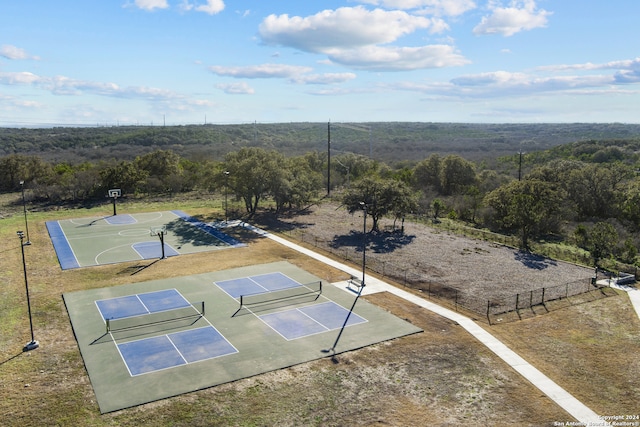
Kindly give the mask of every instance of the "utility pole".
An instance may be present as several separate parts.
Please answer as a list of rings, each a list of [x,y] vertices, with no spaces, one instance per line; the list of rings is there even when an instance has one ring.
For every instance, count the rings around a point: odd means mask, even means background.
[[[331,156],[331,124],[332,123],[328,122],[327,131],[327,152],[328,156],[327,171],[327,196],[331,195],[330,194],[330,184]]]

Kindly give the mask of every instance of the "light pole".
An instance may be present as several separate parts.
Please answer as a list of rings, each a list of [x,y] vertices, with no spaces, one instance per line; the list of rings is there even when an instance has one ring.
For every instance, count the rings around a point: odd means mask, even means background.
[[[366,245],[366,225],[367,207],[365,202],[360,202],[360,204],[363,208],[364,213],[363,238],[363,272],[362,281],[359,288],[358,292],[356,296],[341,328],[332,347],[328,349],[320,351],[327,353],[333,353],[332,360],[337,364],[337,360],[335,357],[335,350],[337,346],[342,334],[346,327],[357,302],[363,291],[365,286],[365,275],[366,265],[365,263],[366,259],[365,255]]]
[[[365,202],[360,202],[361,207],[362,205],[364,215],[363,218],[363,249],[362,272],[362,287],[364,287],[365,283],[366,261],[366,245],[367,241],[366,234],[366,224],[367,210],[367,206]]]
[[[225,179],[225,208],[224,206],[225,212],[225,224],[227,223],[228,219],[228,210],[227,203],[228,187],[228,183],[229,171],[224,171]]]
[[[23,245],[31,245],[29,234],[27,217],[27,213],[25,197],[24,186],[24,180],[20,181],[21,188],[22,198],[24,217],[25,221],[26,241]]]
[[[24,243],[24,231],[17,231],[17,234],[20,240],[20,244],[21,248],[22,258],[25,284],[29,318],[31,335],[31,341],[24,346],[23,351],[29,351],[35,349],[39,347],[39,343],[34,339],[33,325],[31,312],[29,292],[26,265],[24,247],[27,243]]]

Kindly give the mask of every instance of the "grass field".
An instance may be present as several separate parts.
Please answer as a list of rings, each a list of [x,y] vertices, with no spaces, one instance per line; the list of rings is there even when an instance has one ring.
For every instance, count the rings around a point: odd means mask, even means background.
[[[0,425],[15,426],[48,425],[128,426],[151,425],[179,426],[346,425],[389,425],[548,426],[572,420],[566,413],[455,324],[388,294],[368,295],[367,300],[424,329],[422,333],[339,355],[336,361],[327,358],[101,416],[61,297],[62,293],[209,272],[250,265],[285,260],[326,281],[346,280],[346,275],[245,230],[235,230],[231,235],[249,245],[234,251],[218,251],[215,257],[205,253],[174,257],[151,265],[150,260],[61,271],[43,223],[48,220],[109,214],[110,205],[94,208],[29,213],[29,228],[32,245],[25,248],[35,334],[42,347],[24,354],[20,349],[30,340],[20,248],[16,232],[25,226],[17,195],[4,195],[0,201],[0,238],[3,243],[0,267]],[[542,316],[498,326],[484,327],[600,415],[637,415],[640,392],[640,324],[624,292],[614,297],[578,303]],[[219,201],[202,199],[170,203],[132,202],[125,204],[130,213],[180,209],[205,221],[220,216]]]

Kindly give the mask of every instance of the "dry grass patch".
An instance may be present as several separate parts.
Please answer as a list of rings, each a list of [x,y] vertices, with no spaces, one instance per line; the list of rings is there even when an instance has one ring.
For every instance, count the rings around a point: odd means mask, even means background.
[[[569,306],[559,311],[517,322],[494,326],[489,330],[507,345],[600,415],[638,414],[638,403],[640,399],[640,353],[640,321],[625,292],[618,291],[618,296]]]
[[[146,261],[61,271],[44,225],[45,220],[93,215],[100,209],[33,214],[30,218],[32,247],[26,247],[35,331],[42,348],[23,354],[20,349],[30,339],[19,245],[15,231],[22,228],[23,218],[17,214],[0,219],[0,239],[6,243],[0,258],[0,390],[0,424],[10,426],[54,425],[131,426],[147,425],[184,426],[290,426],[391,425],[539,426],[570,420],[569,416],[456,324],[389,294],[370,295],[367,300],[423,328],[425,332],[336,356],[338,363],[325,359],[101,416],[73,334],[61,293],[285,260],[331,282],[347,279],[348,275],[242,229],[233,230],[234,237],[249,243],[248,247],[174,257],[158,262]],[[490,327],[490,331],[598,413],[610,415],[635,413],[640,396],[639,324],[625,294],[569,307],[524,321]],[[173,206],[194,215],[207,215],[205,207]],[[167,207],[147,204],[136,210],[157,211]]]

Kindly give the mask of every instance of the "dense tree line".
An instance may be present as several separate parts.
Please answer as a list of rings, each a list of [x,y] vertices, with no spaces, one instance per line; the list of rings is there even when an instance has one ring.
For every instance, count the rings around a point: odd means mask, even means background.
[[[177,126],[147,125],[139,126],[64,127],[25,129],[0,128],[0,156],[15,154],[36,155],[50,162],[74,164],[104,160],[131,160],[155,150],[171,150],[181,157],[193,160],[204,158],[222,161],[226,154],[244,147],[260,147],[268,150],[275,149],[288,157],[303,155],[310,151],[325,151],[328,140],[327,123],[254,123],[243,124],[212,124]],[[388,122],[352,123],[331,123],[331,147],[341,153],[347,152],[367,156],[390,165],[406,161],[414,163],[432,153],[443,155],[456,154],[473,161],[492,159],[522,150],[530,153],[537,152],[575,141],[628,139],[640,137],[640,125],[628,124],[496,124]]]
[[[638,244],[637,232],[640,227],[640,181],[637,174],[636,142],[624,140],[617,143],[588,141],[555,148],[555,158],[550,161],[546,151],[499,159],[502,163],[523,168],[516,176],[512,168],[490,169],[483,163],[476,163],[454,154],[444,155],[432,154],[415,163],[392,167],[363,155],[344,153],[333,156],[331,164],[331,188],[350,212],[365,208],[372,220],[371,231],[378,231],[379,218],[403,219],[410,214],[427,215],[435,219],[442,216],[499,232],[519,235],[522,249],[529,249],[531,241],[543,239],[561,240],[588,250],[596,263],[613,256],[627,263],[636,263]],[[248,215],[254,215],[267,199],[277,212],[307,206],[326,192],[328,158],[324,152],[314,150],[299,156],[286,156],[280,152],[259,147],[243,147],[228,153],[219,161],[208,159],[187,159],[170,150],[159,149],[138,156],[131,160],[106,160],[73,164],[48,162],[35,155],[13,154],[0,158],[0,191],[9,192],[26,188],[33,199],[52,203],[103,199],[110,188],[120,188],[126,196],[165,195],[194,191],[225,193],[242,202]]]

